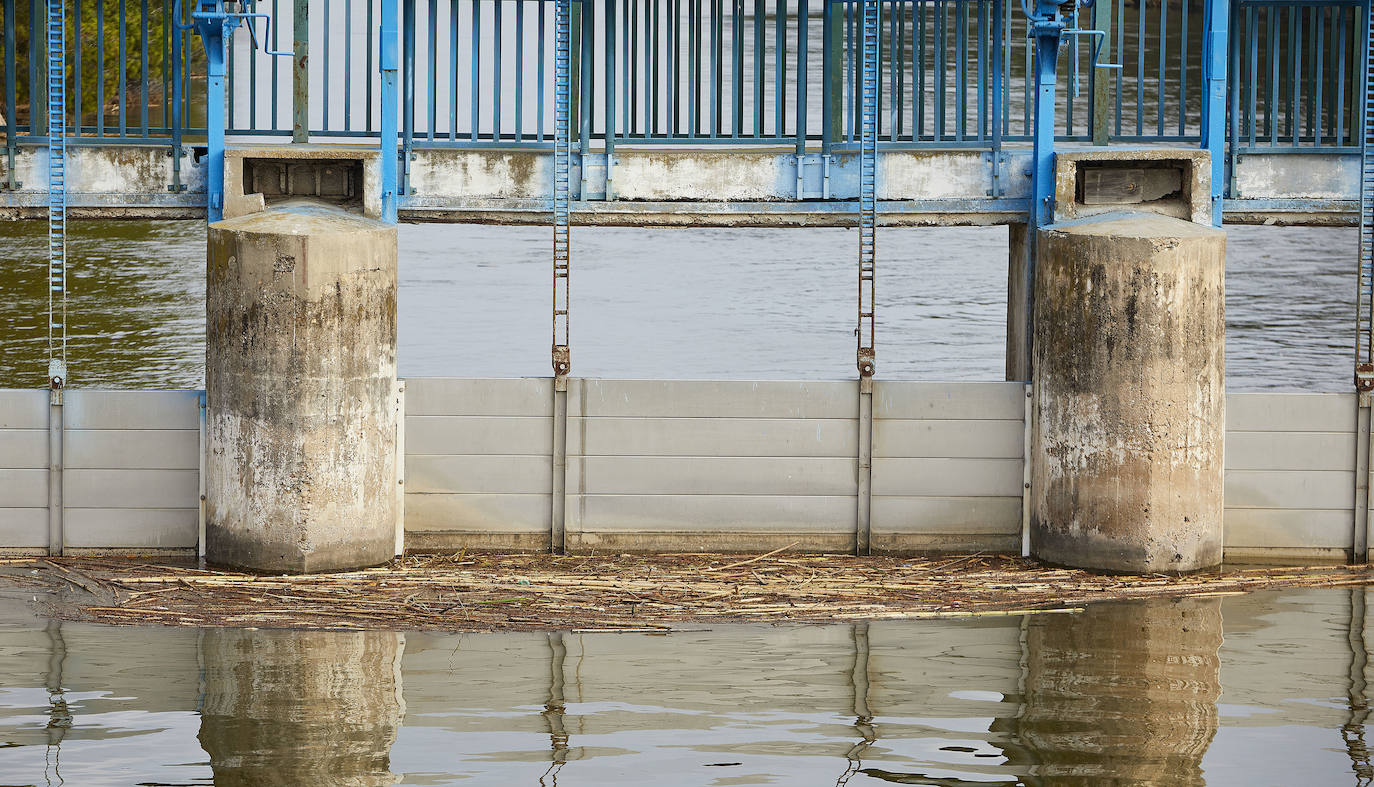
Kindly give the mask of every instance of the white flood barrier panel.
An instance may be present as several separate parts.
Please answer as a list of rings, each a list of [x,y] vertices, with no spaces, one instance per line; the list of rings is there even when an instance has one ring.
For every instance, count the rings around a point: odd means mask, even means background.
[[[1250,393],[1228,395],[1225,455],[1225,493],[1224,546],[1227,559],[1301,560],[1311,558],[1342,558],[1351,547],[1355,520],[1356,394]]]
[[[787,546],[814,551],[850,551],[855,547],[858,483],[858,383],[839,382],[610,380],[569,379],[562,517],[568,549],[575,551],[761,550]],[[878,381],[874,393],[871,523],[873,551],[1018,551],[1020,546],[1026,429],[1023,384],[998,382],[950,383]],[[475,548],[549,549],[555,512],[553,380],[546,378],[506,379],[417,378],[405,381],[405,547],[410,550]],[[201,441],[197,391],[102,391],[75,389],[66,391],[64,445],[64,540],[69,551],[194,553],[197,543]],[[1344,557],[1354,541],[1356,400],[1353,394],[1240,393],[1228,395],[1225,543],[1227,558],[1296,562]],[[47,391],[0,390],[0,553],[47,552]]]

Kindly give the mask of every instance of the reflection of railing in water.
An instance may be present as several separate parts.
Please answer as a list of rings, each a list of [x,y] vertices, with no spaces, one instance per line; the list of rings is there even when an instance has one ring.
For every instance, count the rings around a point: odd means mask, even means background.
[[[565,713],[564,670],[566,658],[566,648],[563,632],[551,632],[546,636],[551,659],[549,691],[542,715],[546,723],[551,750],[549,767],[539,779],[540,786],[555,787],[559,773],[568,760],[569,750],[569,736],[564,724]]]
[[[67,649],[63,635],[61,621],[51,620],[46,623],[44,631],[49,643],[49,653],[48,668],[45,674],[45,683],[50,702],[49,719],[46,726],[47,748],[45,755],[45,778],[50,786],[54,776],[58,785],[65,783],[60,771],[61,744],[73,723],[73,716],[67,703],[63,684]]]

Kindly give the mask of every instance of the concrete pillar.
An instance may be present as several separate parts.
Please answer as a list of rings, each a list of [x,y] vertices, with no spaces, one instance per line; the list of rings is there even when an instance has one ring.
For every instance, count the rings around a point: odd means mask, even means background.
[[[349,785],[367,787],[396,784],[401,779],[390,770],[389,754],[404,715],[401,664],[405,641],[403,634],[381,631],[342,632],[236,629],[206,629],[201,635],[199,648],[204,694],[198,740],[209,756],[215,785]]]
[[[1040,783],[1056,785],[1148,784],[1203,785],[1202,759],[1218,729],[1218,700],[1221,694],[1218,652],[1222,642],[1221,598],[1186,598],[1095,604],[1078,614],[1048,614],[1027,616],[1024,704],[1015,724],[1015,737],[1026,749]]]
[[[1049,562],[1100,570],[1144,573],[1190,571],[1215,566],[1222,560],[1222,501],[1224,410],[1224,232],[1210,227],[1156,214],[1124,213],[1087,218],[1041,228],[1037,239],[1036,306],[1033,376],[1035,403],[1032,445],[1030,533],[1032,555]]]
[[[395,450],[397,419],[393,391],[396,379],[396,227],[315,202],[291,201],[260,212],[210,225],[207,300],[207,372],[208,424],[206,555],[209,562],[274,573],[338,571],[380,564],[394,556],[397,485]]]

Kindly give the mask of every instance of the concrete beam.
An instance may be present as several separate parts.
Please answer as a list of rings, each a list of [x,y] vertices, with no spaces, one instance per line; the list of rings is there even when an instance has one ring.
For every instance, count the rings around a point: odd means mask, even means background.
[[[573,223],[626,226],[853,226],[858,188],[857,156],[839,152],[827,162],[815,153],[801,158],[788,148],[618,148],[610,169],[616,200],[604,201],[606,166],[604,153],[587,156],[588,193],[575,196]],[[878,188],[880,221],[889,226],[1009,224],[1025,222],[1029,189],[1029,149],[1009,148],[996,163],[988,152],[960,149],[879,152]],[[478,150],[416,149],[410,177],[415,193],[401,199],[400,216],[405,221],[534,224],[551,222],[552,153],[535,149]],[[170,192],[173,170],[168,145],[71,146],[68,153],[69,215],[74,218],[199,218],[205,214],[205,171],[193,145],[185,146],[180,169],[185,192]],[[1226,200],[1226,222],[1349,226],[1357,221],[1359,156],[1352,154],[1244,154],[1236,160],[1237,199]],[[22,146],[16,161],[17,191],[0,190],[0,219],[43,218],[46,214],[47,155],[43,146]],[[321,156],[354,146],[294,146]],[[575,162],[573,182],[581,182],[581,162]],[[0,157],[0,182],[6,178],[5,161]]]

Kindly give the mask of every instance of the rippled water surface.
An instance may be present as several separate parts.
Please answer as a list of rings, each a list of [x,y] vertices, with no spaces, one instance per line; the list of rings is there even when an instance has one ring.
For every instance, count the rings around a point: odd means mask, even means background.
[[[495,785],[1111,785],[1369,785],[1367,590],[1327,589],[1092,605],[1081,613],[815,626],[701,626],[665,635],[582,633],[435,634],[106,627],[33,618],[21,598],[0,596],[0,785],[490,784]]]
[[[574,374],[604,377],[842,379],[853,377],[856,234],[846,229],[666,229],[578,228],[574,230],[573,342]],[[405,376],[543,376],[550,373],[551,236],[549,228],[403,224],[400,231],[400,373]],[[203,377],[204,223],[192,222],[76,222],[72,223],[69,337],[73,384],[95,387],[200,388]],[[1232,390],[1347,390],[1352,362],[1356,234],[1348,229],[1237,227],[1228,229],[1228,373]],[[879,376],[891,379],[1000,380],[1005,367],[1006,229],[998,228],[884,228],[879,237]],[[46,223],[0,223],[0,386],[38,386],[46,381]]]

